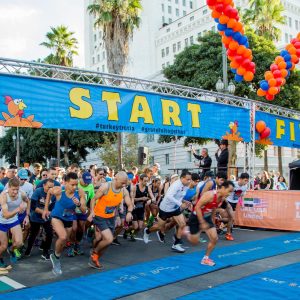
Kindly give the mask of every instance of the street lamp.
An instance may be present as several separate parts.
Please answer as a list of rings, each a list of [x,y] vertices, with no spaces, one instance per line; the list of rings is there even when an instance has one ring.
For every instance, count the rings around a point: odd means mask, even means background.
[[[216,89],[219,93],[220,92],[226,93],[233,94],[235,93],[236,87],[233,82],[234,81],[230,81],[229,85],[228,85],[227,89],[225,89],[225,85],[220,76],[216,84]]]

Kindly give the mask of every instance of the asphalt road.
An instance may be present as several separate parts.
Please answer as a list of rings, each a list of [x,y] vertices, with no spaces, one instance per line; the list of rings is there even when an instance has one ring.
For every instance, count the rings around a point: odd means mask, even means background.
[[[230,268],[217,271],[144,292],[125,297],[125,299],[171,299],[213,286],[237,279],[260,272],[278,267],[299,261],[300,251],[284,254]],[[51,262],[40,259],[41,252],[38,248],[34,248],[31,257],[21,259],[7,276],[12,279],[28,287],[87,275],[100,272],[89,267],[88,262],[89,245],[86,240],[84,245],[85,255],[72,258],[67,257],[66,254],[62,257],[62,265],[63,275],[59,277],[53,276]],[[162,244],[158,242],[155,234],[151,234],[151,242],[147,245],[140,239],[135,242],[128,241],[120,237],[121,246],[111,246],[104,255],[102,260],[105,270],[109,270],[125,266],[174,255],[181,255],[171,251],[172,239],[170,234],[167,238],[166,244]],[[222,235],[220,238],[217,247],[225,246],[282,235],[287,232],[260,230],[247,230],[237,229],[234,231],[235,241],[226,241]],[[205,249],[207,243],[201,243],[199,246],[193,247],[186,243],[187,253],[198,251]]]

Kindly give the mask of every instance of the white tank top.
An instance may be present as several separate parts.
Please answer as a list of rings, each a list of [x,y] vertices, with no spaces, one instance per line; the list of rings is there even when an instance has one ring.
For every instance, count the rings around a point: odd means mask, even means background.
[[[8,191],[3,192],[6,193],[7,201],[8,211],[11,212],[17,208],[18,207],[19,207],[22,202],[22,196],[20,190],[19,192],[16,200],[12,200],[8,194]],[[18,214],[17,214],[12,217],[8,219],[4,218],[3,216],[3,212],[1,209],[0,214],[0,223],[3,224],[10,224],[16,222],[18,219]]]

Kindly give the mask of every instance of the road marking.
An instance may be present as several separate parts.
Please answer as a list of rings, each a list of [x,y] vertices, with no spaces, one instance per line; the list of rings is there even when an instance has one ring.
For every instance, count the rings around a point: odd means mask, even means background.
[[[255,231],[255,230],[243,228],[238,228],[234,227],[234,230],[249,231],[253,231],[251,232]]]
[[[1,281],[9,285],[15,289],[20,289],[25,287],[27,287],[21,284],[6,276],[1,276],[0,278],[0,282]]]
[[[134,239],[144,241],[144,239],[142,238],[137,238],[137,237]],[[123,235],[118,235],[118,237],[123,237]],[[153,241],[149,239],[149,242]]]

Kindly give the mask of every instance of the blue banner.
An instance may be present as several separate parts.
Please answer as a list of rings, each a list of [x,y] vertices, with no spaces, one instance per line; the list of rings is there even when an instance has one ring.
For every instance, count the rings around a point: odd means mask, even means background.
[[[256,142],[261,143],[267,145],[272,145],[285,147],[296,148],[300,148],[300,120],[292,119],[274,115],[268,113],[262,112],[256,112],[256,125],[260,121],[264,121],[266,129],[263,129],[268,131],[265,135],[263,130],[260,134],[256,129]]]
[[[134,133],[141,133],[201,137],[221,139],[222,138],[248,142],[250,138],[250,115],[248,109],[210,102],[198,101],[172,96],[168,96],[147,92],[143,92],[119,88],[113,88],[105,86],[75,83],[21,76],[1,74],[0,79],[0,94],[3,98],[0,102],[0,125],[16,127],[53,128],[80,130],[109,131],[115,132],[122,131]]]

